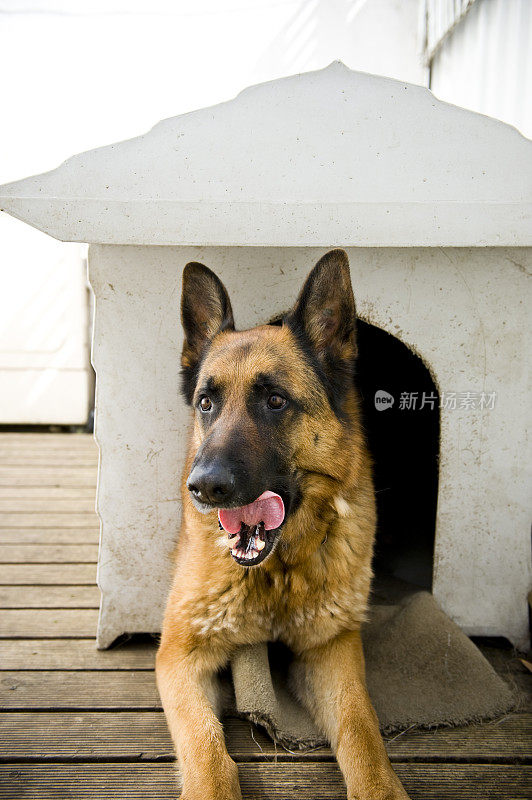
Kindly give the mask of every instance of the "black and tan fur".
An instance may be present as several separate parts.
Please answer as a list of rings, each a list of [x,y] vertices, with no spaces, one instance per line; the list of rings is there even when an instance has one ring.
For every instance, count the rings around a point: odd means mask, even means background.
[[[237,767],[227,753],[218,712],[216,675],[241,644],[279,640],[292,649],[296,657],[298,694],[330,741],[347,784],[348,800],[405,800],[407,796],[390,765],[378,729],[376,716],[366,691],[360,629],[367,607],[375,523],[375,506],[370,463],[362,432],[354,376],[357,349],[355,307],[346,252],[336,249],[325,255],[311,272],[292,310],[279,323],[236,333],[229,298],[219,279],[206,267],[192,262],[184,270],[182,308],[185,337],[182,357],[184,392],[195,413],[182,489],[184,511],[173,585],[168,602],[157,663],[157,681],[183,777],[182,800],[236,800],[241,797]],[[198,495],[189,477],[200,471],[230,472],[229,495],[218,504],[240,506],[252,502],[267,489],[281,495],[288,511],[271,553],[258,566],[246,567],[235,562],[222,540],[228,534],[218,529],[217,504]],[[273,395],[288,401],[281,409],[268,407]]]

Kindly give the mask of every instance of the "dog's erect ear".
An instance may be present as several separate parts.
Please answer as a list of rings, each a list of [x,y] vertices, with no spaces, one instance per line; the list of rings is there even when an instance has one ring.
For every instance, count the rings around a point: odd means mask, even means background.
[[[210,269],[198,262],[190,262],[184,268],[182,285],[181,316],[185,335],[184,340],[181,361],[183,373],[183,390],[188,401],[191,401],[198,367],[206,344],[212,340],[222,330],[234,330],[234,320],[229,296],[222,282]]]
[[[347,254],[342,249],[336,249],[329,252],[320,259],[309,275],[292,310],[285,320],[295,332],[303,336],[312,347],[321,362],[325,365],[336,359],[345,362],[354,362],[357,353],[356,338],[356,311],[350,276],[349,265]]]

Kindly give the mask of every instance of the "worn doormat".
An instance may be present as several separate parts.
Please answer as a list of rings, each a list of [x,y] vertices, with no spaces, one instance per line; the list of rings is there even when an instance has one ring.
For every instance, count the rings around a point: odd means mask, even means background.
[[[426,728],[441,725],[459,725],[497,717],[513,709],[518,699],[494,670],[478,649],[438,606],[430,593],[418,591],[406,595],[394,605],[374,604],[370,607],[369,620],[363,627],[368,689],[379,719],[382,733],[389,733],[417,726]],[[309,749],[328,743],[309,715],[290,692],[290,656],[286,649],[264,644],[241,647],[233,658],[231,666],[237,715],[263,726],[273,739],[289,749]]]

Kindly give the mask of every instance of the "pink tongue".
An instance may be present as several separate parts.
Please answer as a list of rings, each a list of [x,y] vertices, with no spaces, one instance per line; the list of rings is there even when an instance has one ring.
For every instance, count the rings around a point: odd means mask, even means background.
[[[220,523],[228,533],[235,534],[240,531],[242,522],[249,526],[256,526],[262,521],[266,530],[278,528],[284,519],[285,511],[282,498],[274,492],[266,491],[252,503],[243,507],[227,509],[219,509],[218,514]]]

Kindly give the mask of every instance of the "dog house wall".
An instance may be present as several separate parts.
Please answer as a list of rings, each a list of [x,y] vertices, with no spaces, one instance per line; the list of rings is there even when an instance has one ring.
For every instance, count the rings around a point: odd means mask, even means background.
[[[529,579],[528,486],[518,467],[525,459],[525,437],[520,421],[525,418],[527,402],[526,372],[518,354],[526,351],[526,271],[532,260],[527,249],[347,248],[360,317],[399,338],[421,357],[430,369],[441,392],[496,393],[494,409],[441,408],[440,465],[433,590],[442,607],[471,635],[505,635],[516,643],[526,640],[526,595]],[[287,308],[297,294],[307,272],[323,252],[323,248],[138,247],[92,246],[89,253],[90,278],[96,298],[93,358],[97,375],[96,436],[101,452],[98,509],[103,524],[98,579],[103,595],[99,632],[100,646],[107,646],[122,632],[159,630],[171,573],[171,553],[177,538],[180,514],[179,486],[190,416],[179,391],[181,334],[179,308],[182,268],[188,260],[201,260],[218,273],[230,292],[238,327],[251,327]]]

